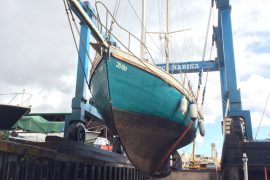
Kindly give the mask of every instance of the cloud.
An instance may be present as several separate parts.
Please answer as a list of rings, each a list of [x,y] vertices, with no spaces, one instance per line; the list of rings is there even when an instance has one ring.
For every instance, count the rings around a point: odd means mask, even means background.
[[[243,34],[255,32],[260,32],[265,31],[269,32],[270,27],[269,23],[266,23],[270,13],[266,8],[270,5],[270,1],[259,0],[254,3],[254,1],[250,0],[240,0],[238,1],[232,2],[233,6],[232,11],[233,20],[233,24],[234,30],[235,30],[239,33]],[[241,28],[246,27],[243,29]]]
[[[261,121],[261,127],[266,126],[270,126],[270,116],[268,116],[264,115],[262,119],[262,112],[252,112],[251,115],[252,120],[252,124],[253,128],[258,128]]]
[[[38,2],[31,0],[27,0],[23,2],[17,0],[13,1],[8,1],[2,4],[2,10],[0,13],[0,23],[2,28],[0,30],[0,47],[1,51],[0,56],[1,61],[0,72],[0,93],[19,92],[23,89],[33,94],[32,101],[33,106],[32,111],[65,111],[70,110],[71,95],[74,94],[77,57],[75,49],[72,40],[70,31],[62,2],[46,1]],[[68,103],[65,102],[65,98],[69,98]]]
[[[270,27],[269,23],[265,23],[270,15],[270,12],[264,8],[269,6],[270,2],[261,0],[255,3],[251,1],[241,0],[233,3],[232,14],[232,24],[234,36],[234,48],[236,63],[236,67],[238,78],[238,84],[241,91],[243,108],[251,111],[252,127],[257,127],[259,123],[266,101],[267,96],[270,91],[270,75],[269,71],[270,65],[269,61],[270,57],[270,49],[269,45],[270,31]],[[267,107],[262,126],[269,126],[270,109]]]
[[[203,137],[198,134],[196,137],[196,141],[195,139],[196,143],[201,144],[205,143],[204,142],[204,137]]]
[[[242,95],[242,100],[244,108],[247,109],[251,110],[252,125],[257,128],[259,120],[260,122],[261,117],[258,116],[260,115],[261,116],[264,110],[266,102],[266,100],[270,92],[270,79],[262,77],[263,76],[252,74],[254,75],[249,76],[249,77],[246,81],[240,82],[240,86],[242,90],[243,88]],[[270,124],[269,118],[270,116],[270,110],[269,106],[270,102],[268,102],[268,106],[266,108],[265,114],[265,118],[262,124],[262,126],[269,126]]]

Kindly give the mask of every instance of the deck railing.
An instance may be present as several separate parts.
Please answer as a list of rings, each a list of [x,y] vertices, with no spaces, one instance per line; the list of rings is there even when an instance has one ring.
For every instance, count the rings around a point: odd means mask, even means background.
[[[136,55],[139,52],[136,52],[141,45],[143,45],[146,50],[147,53],[150,60],[154,63],[154,60],[145,44],[137,37],[132,33],[120,25],[116,20],[104,3],[97,1],[95,5],[96,5],[97,13],[96,19],[97,21],[97,25],[101,33],[104,34],[105,38],[113,43],[114,39],[115,40],[117,44],[115,45],[119,46],[139,59],[141,59],[142,58]],[[105,10],[105,20],[103,21],[100,17],[98,9],[98,6],[102,6]],[[131,48],[134,44],[135,49]],[[127,39],[127,41],[126,42],[122,39]],[[120,36],[119,36],[115,34],[120,34]],[[104,22],[106,23],[101,23]]]
[[[32,96],[32,94],[27,92],[26,93],[24,89],[23,92],[13,93],[0,93],[0,96],[3,97],[4,101],[7,101],[3,103],[11,104],[14,104],[22,106],[29,106],[30,100]]]

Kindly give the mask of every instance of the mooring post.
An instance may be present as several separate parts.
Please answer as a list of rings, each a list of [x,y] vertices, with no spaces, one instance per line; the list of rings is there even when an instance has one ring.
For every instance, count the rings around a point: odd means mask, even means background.
[[[244,178],[244,180],[248,180],[248,163],[247,165],[248,159],[246,153],[243,153],[243,159],[242,157],[243,164]]]

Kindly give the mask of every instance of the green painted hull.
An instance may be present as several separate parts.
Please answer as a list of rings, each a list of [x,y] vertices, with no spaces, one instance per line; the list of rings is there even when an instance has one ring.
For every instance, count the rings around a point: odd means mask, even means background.
[[[197,120],[193,122],[187,113],[183,115],[179,112],[180,101],[183,96],[181,92],[176,89],[160,78],[133,65],[127,63],[112,56],[109,56],[102,59],[92,75],[90,85],[94,102],[100,113],[104,116],[107,126],[111,129],[113,133],[117,134],[129,158],[133,165],[145,173],[150,174],[154,174],[158,165],[162,160],[166,153],[170,151],[172,147],[185,130],[187,130],[186,134],[173,150],[180,148],[190,143],[196,137],[197,124]],[[186,129],[192,123],[189,130]]]

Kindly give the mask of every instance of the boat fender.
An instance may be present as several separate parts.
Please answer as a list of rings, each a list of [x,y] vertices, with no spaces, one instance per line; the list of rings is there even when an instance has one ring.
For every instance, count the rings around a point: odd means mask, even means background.
[[[191,118],[193,121],[197,119],[198,115],[198,111],[197,106],[195,103],[191,103],[193,104],[190,104],[189,109],[189,114]]]
[[[180,103],[180,111],[182,114],[183,115],[186,113],[187,109],[188,106],[186,97],[184,96],[183,96]]]
[[[203,137],[205,134],[204,121],[201,119],[200,118],[198,124],[200,135]]]

